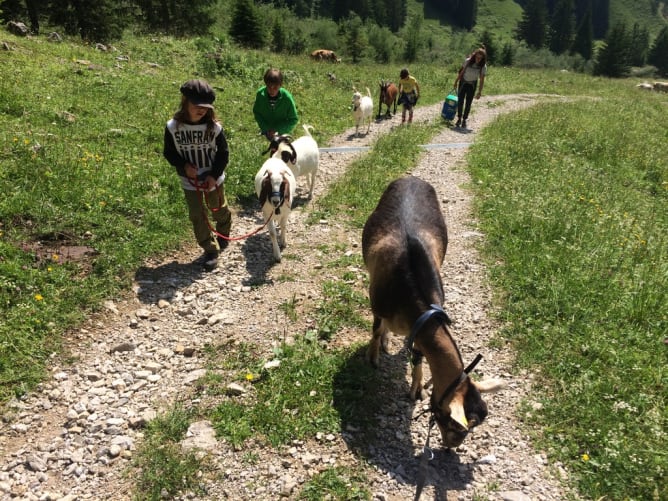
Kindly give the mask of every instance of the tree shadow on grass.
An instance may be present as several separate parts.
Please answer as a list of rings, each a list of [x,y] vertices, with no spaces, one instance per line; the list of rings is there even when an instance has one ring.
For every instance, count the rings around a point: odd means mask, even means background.
[[[420,443],[414,443],[412,429],[418,427],[413,418],[415,403],[410,400],[407,370],[408,359],[406,349],[401,349],[396,354],[382,354],[379,368],[375,369],[365,360],[365,345],[351,354],[334,378],[334,405],[341,419],[342,435],[347,446],[355,455],[363,458],[398,483],[415,486],[425,439],[422,432],[418,432]],[[433,426],[430,437],[430,447],[434,457],[428,462],[426,486],[434,486],[434,500],[446,500],[448,490],[465,490],[467,485],[471,483],[473,475],[473,465],[462,464],[455,451],[442,448],[438,428]],[[429,419],[429,413],[416,418],[425,424]]]

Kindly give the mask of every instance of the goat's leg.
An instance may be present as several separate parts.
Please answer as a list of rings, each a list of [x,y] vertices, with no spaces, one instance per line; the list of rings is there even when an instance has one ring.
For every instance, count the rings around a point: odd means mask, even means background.
[[[412,373],[412,378],[410,390],[409,394],[412,400],[423,400],[424,396],[422,381],[423,379],[423,372],[422,359],[413,366]]]
[[[381,347],[383,348],[383,351],[387,352],[387,340],[388,330],[381,318],[374,315],[372,334],[372,338],[367,349],[366,356],[367,361],[371,363],[374,367],[378,367]]]
[[[308,175],[309,181],[309,191],[308,198],[311,199],[312,197],[315,184],[316,172],[312,172],[312,173]]]
[[[286,213],[280,222],[278,237],[278,244],[281,249],[284,249],[286,245],[286,237],[287,223],[288,217],[287,219],[288,214]],[[284,207],[284,211],[286,210]]]
[[[273,253],[274,257],[277,262],[281,262],[281,253],[280,248],[278,243],[277,232],[276,226],[273,220],[268,224],[269,235],[272,243]]]

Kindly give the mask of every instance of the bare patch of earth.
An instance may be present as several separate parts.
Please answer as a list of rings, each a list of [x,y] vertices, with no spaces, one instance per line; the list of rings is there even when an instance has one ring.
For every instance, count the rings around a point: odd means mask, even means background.
[[[362,151],[323,152],[313,200],[306,202],[304,187],[299,190],[300,200],[291,216],[288,245],[281,264],[274,264],[266,230],[230,245],[215,272],[205,273],[196,262],[200,250],[190,246],[168,258],[150,259],[136,273],[135,287],[129,297],[107,302],[104,314],[92,317],[67,339],[67,357],[53,359],[50,377],[32,394],[7,406],[0,424],[0,499],[131,500],[132,479],[126,476],[134,454],[142,440],[144,423],[179,401],[191,406],[212,404],[196,391],[197,381],[206,371],[202,349],[207,345],[227,345],[231,351],[241,343],[251,343],[258,357],[267,358],[275,345],[314,326],[314,309],[321,299],[321,282],[338,276],[322,265],[333,258],[329,252],[361,254],[361,235],[334,219],[307,226],[307,215],[328,187]],[[507,384],[505,390],[487,397],[490,417],[455,451],[442,450],[437,432],[431,434],[434,457],[428,464],[422,500],[561,500],[569,497],[566,472],[534,447],[522,425],[518,405],[530,398],[532,375],[513,371],[513,354],[508,348],[488,346],[498,328],[491,316],[492,296],[476,246],[484,237],[472,216],[465,156],[478,131],[496,117],[557,96],[511,95],[485,97],[474,103],[468,130],[446,128],[434,137],[417,165],[405,170],[432,183],[438,194],[449,230],[450,244],[442,271],[445,287],[445,308],[454,321],[454,334],[466,362],[481,352],[484,356],[476,375],[502,378]],[[241,451],[210,435],[206,422],[193,427],[184,445],[193,444],[205,450],[211,467],[200,479],[207,496],[188,495],[183,499],[297,499],[303,483],[324,469],[345,464],[364,472],[374,499],[386,501],[414,499],[420,454],[427,438],[428,416],[416,419],[422,408],[407,399],[409,370],[401,339],[393,338],[379,370],[387,375],[386,406],[378,411],[378,435],[365,451],[355,449],[355,426],[345,428],[339,436],[323,434],[276,449],[250,442]],[[332,139],[328,147],[367,146],[392,127],[401,127],[399,116],[374,122],[368,135],[354,138],[354,128]],[[237,213],[232,235],[247,235],[261,223],[260,210]],[[332,341],[343,346],[366,341],[371,333],[348,328]],[[440,105],[417,107],[414,121],[440,121]],[[280,305],[294,304],[298,321],[289,323]],[[352,269],[360,287],[366,272],[362,269]]]

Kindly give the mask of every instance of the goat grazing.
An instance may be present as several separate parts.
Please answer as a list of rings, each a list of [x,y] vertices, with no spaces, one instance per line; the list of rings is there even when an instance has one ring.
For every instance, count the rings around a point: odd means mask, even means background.
[[[360,92],[353,88],[354,91],[352,101],[353,115],[355,122],[355,135],[359,136],[359,129],[360,125],[364,128],[364,123],[368,122],[366,134],[369,134],[372,117],[373,103],[369,89],[367,86],[367,96],[362,96]]]
[[[293,141],[289,135],[280,135],[273,138],[270,147],[270,151],[274,151],[273,156],[282,159],[291,169],[295,177],[306,176],[309,184],[308,191],[309,189],[308,198],[312,198],[317,173],[319,165],[320,154],[317,143],[310,133],[309,129],[314,129],[309,125],[303,125],[306,134]]]
[[[396,114],[397,100],[398,93],[398,89],[395,84],[389,81],[384,81],[384,80],[380,82],[380,87],[379,106],[378,117],[381,117],[382,106],[384,103],[387,107],[386,116],[389,117],[393,114]],[[393,107],[392,114],[390,111],[391,107]]]
[[[423,384],[422,355],[426,357],[431,371],[433,385],[430,409],[439,427],[444,445],[452,449],[462,443],[470,430],[481,423],[487,415],[487,407],[479,392],[494,391],[502,386],[497,380],[475,383],[468,376],[480,356],[466,368],[449,328],[451,321],[441,306],[444,298],[440,269],[445,256],[448,240],[446,226],[434,188],[426,182],[411,175],[391,182],[363,227],[362,242],[363,258],[369,273],[369,294],[373,320],[373,335],[367,351],[367,358],[374,366],[378,366],[380,348],[387,352],[388,331],[407,337],[407,344],[413,355],[413,365],[410,395],[412,399],[423,398]]]
[[[280,158],[270,157],[263,164],[255,176],[255,190],[261,204],[264,220],[267,224],[273,249],[273,254],[277,262],[281,262],[281,248],[285,248],[288,219],[291,211],[291,205],[295,195],[296,183],[295,177],[290,169]]]

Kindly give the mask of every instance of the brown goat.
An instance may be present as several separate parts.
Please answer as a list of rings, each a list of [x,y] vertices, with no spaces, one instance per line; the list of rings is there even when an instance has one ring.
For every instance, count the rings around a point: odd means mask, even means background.
[[[410,393],[411,399],[422,398],[423,388],[422,354],[426,357],[432,374],[433,387],[430,409],[439,427],[444,445],[451,448],[460,445],[471,429],[483,422],[488,412],[480,393],[501,388],[501,382],[494,380],[478,383],[473,382],[468,375],[474,364],[466,368],[449,328],[450,320],[441,307],[444,297],[440,268],[445,256],[448,240],[446,226],[434,188],[426,182],[411,175],[391,182],[364,226],[362,237],[363,258],[369,273],[369,295],[373,319],[373,335],[367,351],[367,358],[373,365],[378,366],[381,346],[387,352],[387,338],[389,331],[408,337],[408,348],[413,352],[413,367]]]
[[[382,116],[381,115],[382,106],[384,103],[387,107],[386,114],[387,117],[391,117],[392,114],[396,114],[397,100],[398,93],[398,89],[395,84],[389,81],[381,81],[380,84],[379,109],[378,113],[378,117]],[[393,105],[393,110],[391,114],[390,110]]]

